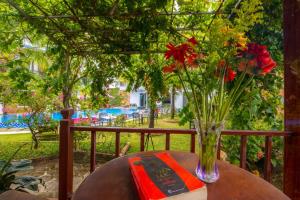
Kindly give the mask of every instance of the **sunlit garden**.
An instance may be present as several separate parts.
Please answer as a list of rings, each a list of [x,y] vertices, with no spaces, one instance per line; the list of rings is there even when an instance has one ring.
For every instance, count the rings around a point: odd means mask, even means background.
[[[298,41],[300,14],[290,14],[300,5],[291,0],[282,1],[276,0],[221,0],[215,1],[193,0],[106,0],[96,1],[58,0],[7,0],[0,2],[0,199],[28,200],[41,199],[75,200],[104,199],[194,199],[298,199],[296,192],[299,185],[295,180],[298,158],[295,154],[299,141],[293,137],[299,132],[299,61],[300,45]]]

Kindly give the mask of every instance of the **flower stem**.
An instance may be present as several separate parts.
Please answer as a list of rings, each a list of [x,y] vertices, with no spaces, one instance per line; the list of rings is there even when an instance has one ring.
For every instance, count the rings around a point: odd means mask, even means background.
[[[199,121],[201,121],[201,111],[200,109],[198,100],[196,94],[194,87],[192,83],[192,81],[186,66],[187,65],[183,64],[183,67],[188,79],[188,81],[190,85],[192,92],[192,94],[196,108],[197,114],[197,116],[196,116]],[[201,132],[201,138],[202,136],[202,130],[201,126],[202,126],[200,122],[199,124]],[[203,112],[205,112],[204,109]]]

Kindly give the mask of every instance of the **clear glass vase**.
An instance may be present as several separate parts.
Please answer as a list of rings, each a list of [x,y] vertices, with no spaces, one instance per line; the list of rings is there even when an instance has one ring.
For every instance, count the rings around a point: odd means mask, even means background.
[[[196,130],[198,135],[199,147],[199,161],[196,170],[197,177],[201,180],[207,183],[211,183],[217,181],[219,177],[219,173],[218,168],[216,164],[217,154],[218,145],[221,132],[223,129],[223,123],[208,122],[208,123],[199,122],[199,120],[194,120]]]

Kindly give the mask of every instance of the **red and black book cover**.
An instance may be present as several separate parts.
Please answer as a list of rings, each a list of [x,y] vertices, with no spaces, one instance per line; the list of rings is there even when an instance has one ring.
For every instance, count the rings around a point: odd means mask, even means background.
[[[169,153],[164,152],[160,153],[157,153],[128,158],[133,179],[136,185],[141,200],[145,200],[174,199],[185,199],[183,195],[188,194],[189,198],[185,198],[190,200],[194,199],[193,196],[198,196],[195,199],[202,199],[206,199],[206,189],[205,184],[177,163],[175,159],[173,159]],[[198,197],[203,194],[203,198]],[[175,198],[179,196],[182,198]],[[193,195],[189,194],[193,192]],[[195,192],[198,191],[197,195]]]

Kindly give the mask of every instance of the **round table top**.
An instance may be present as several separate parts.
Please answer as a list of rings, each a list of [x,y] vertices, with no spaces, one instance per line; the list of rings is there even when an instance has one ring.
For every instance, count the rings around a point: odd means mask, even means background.
[[[72,199],[75,200],[128,200],[137,200],[139,199],[135,184],[132,178],[128,162],[128,157],[145,154],[151,154],[154,152],[143,152],[126,156],[115,159],[108,162],[96,170],[85,179],[74,194]],[[289,198],[279,190],[272,185],[261,178],[254,175],[238,167],[222,161],[217,161],[220,173],[220,177],[218,181],[214,183],[207,184],[208,200],[259,200],[284,200]],[[193,174],[195,175],[195,170],[198,160],[197,155],[195,154],[183,152],[175,152],[169,151],[172,157],[181,165]]]

